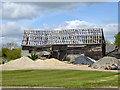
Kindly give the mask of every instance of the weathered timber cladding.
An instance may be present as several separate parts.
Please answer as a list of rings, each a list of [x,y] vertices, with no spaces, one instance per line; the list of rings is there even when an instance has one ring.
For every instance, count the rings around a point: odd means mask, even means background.
[[[67,45],[52,45],[52,50],[67,50]]]
[[[44,46],[39,47],[41,46],[37,47],[33,46],[34,47],[30,46],[26,46],[22,48],[23,50],[21,51],[23,51],[26,50],[24,51],[28,50],[30,54],[32,51],[40,52],[38,51],[46,51],[50,52],[50,48],[52,48],[52,57],[57,59],[62,60],[63,59],[65,55],[77,55],[84,54],[89,57],[94,59],[98,59],[104,56],[105,52],[104,54],[105,50],[102,48],[105,48],[105,45],[97,44],[93,44],[89,45],[84,45],[84,48],[83,45],[78,45],[80,46],[76,45],[75,47],[75,45],[72,47],[67,47],[70,45],[58,45],[46,46],[42,47]]]
[[[67,45],[52,45],[52,49],[53,53],[52,57],[53,57],[57,59],[62,60],[67,53]]]
[[[48,47],[41,47],[29,46],[24,46],[23,45],[22,50],[30,50],[35,51],[33,50],[38,51],[49,51],[50,46]]]
[[[85,54],[85,55],[94,59],[98,59],[102,57],[103,56],[102,51],[102,45],[97,45],[93,44],[95,45],[87,45],[83,47],[69,47],[67,50],[67,54],[69,55],[70,54],[74,55],[75,54],[80,55],[81,54]]]

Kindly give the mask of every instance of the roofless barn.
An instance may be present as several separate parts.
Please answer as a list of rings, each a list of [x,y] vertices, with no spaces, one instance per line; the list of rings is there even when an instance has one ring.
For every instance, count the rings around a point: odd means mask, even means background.
[[[44,30],[25,30],[24,33],[22,43],[22,51],[21,55],[23,56],[27,56],[34,52],[35,53],[39,54],[44,51],[51,52],[52,57],[57,59],[62,60],[68,55],[78,55],[83,54],[94,59],[98,59],[104,56],[105,54],[105,41],[104,37],[103,30],[102,28],[92,28],[88,29],[76,29],[58,30],[48,30],[50,31]]]

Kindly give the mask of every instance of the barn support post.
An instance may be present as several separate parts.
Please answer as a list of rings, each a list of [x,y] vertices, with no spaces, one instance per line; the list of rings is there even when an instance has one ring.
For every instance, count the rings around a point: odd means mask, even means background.
[[[120,47],[118,47],[118,57],[120,60]]]

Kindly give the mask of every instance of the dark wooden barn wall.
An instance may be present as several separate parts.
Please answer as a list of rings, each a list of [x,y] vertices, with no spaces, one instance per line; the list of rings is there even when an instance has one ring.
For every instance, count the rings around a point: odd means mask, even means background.
[[[62,60],[63,58],[67,53],[67,45],[52,45],[52,57],[53,57],[57,59]]]
[[[61,45],[57,46],[59,45],[52,46],[53,56],[55,58],[62,60],[63,58],[66,54],[69,55],[77,55],[84,54],[89,57],[97,60],[98,59],[99,59],[105,55],[105,45],[97,44],[94,44],[90,45],[86,45],[83,47],[68,47],[65,45]]]
[[[52,57],[57,59],[62,60],[65,56],[66,55],[77,55],[84,54],[89,57],[97,60],[98,59],[99,59],[105,55],[105,45],[97,44],[92,44],[90,45],[84,45],[84,47],[69,47],[66,45],[56,45],[48,46],[40,47],[24,46],[23,45],[22,50],[29,50],[29,54],[30,53],[33,51],[38,51],[36,52],[43,51],[50,51],[51,46],[52,48]]]

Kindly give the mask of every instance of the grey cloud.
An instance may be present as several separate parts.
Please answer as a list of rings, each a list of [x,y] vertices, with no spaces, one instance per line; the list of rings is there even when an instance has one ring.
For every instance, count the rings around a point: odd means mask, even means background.
[[[35,9],[36,8],[30,5],[26,5],[14,3],[3,3],[2,8],[2,16],[3,20],[6,19],[14,20],[21,19],[31,19],[37,17],[37,10]]]
[[[26,27],[20,26],[22,25],[17,24],[14,22],[9,22],[7,23],[2,25],[2,36],[5,37],[20,37],[21,35],[22,33],[23,35],[23,32],[25,28]]]
[[[19,44],[20,45],[22,38],[24,30],[28,28],[26,28],[20,25],[13,22],[9,22],[7,23],[2,25],[2,37],[1,35],[0,39],[2,39],[2,43],[0,43],[0,45],[3,44],[10,42],[15,42]]]
[[[81,5],[85,5],[84,4],[87,6],[90,6],[94,4],[95,3],[89,3],[73,2],[30,2],[18,3],[20,2],[15,3],[11,2],[6,2],[8,3],[2,3],[2,11],[3,21],[4,19],[11,20],[17,20],[28,19],[32,19],[37,17],[38,15],[39,17],[39,14],[45,15],[47,13],[52,13],[56,11],[62,11],[60,12],[71,10],[76,8]]]
[[[65,10],[69,10],[75,8],[83,3],[78,3],[64,2],[49,2],[47,3],[43,2],[41,3],[31,3],[32,5],[36,5],[39,9],[46,10],[62,10],[60,11]]]
[[[19,47],[21,44],[21,43],[24,31],[25,30],[33,29],[34,27],[31,25],[23,26],[14,22],[7,22],[9,23],[2,24],[1,30],[0,31],[1,35],[0,36],[0,40],[2,40],[2,42],[0,42],[0,45],[4,44],[3,45],[9,42],[13,42],[18,43]]]

